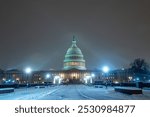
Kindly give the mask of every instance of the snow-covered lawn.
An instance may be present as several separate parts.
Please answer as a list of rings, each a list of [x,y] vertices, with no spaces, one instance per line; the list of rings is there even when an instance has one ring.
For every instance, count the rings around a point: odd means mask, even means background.
[[[0,100],[33,100],[40,99],[42,96],[47,95],[54,92],[58,90],[60,88],[57,86],[53,87],[51,87],[39,88],[31,87],[33,88],[24,88],[14,89],[16,90],[12,93],[0,94]]]
[[[114,89],[114,87],[107,87],[107,90],[104,85],[103,88],[98,88],[92,87],[84,86],[83,85],[84,89],[86,88],[86,90],[80,90],[84,93],[84,94],[89,96],[90,97],[97,99],[107,99],[111,100],[109,99],[115,100],[113,99],[120,100],[150,100],[150,90],[147,90],[143,89],[143,94],[136,94],[130,95],[118,92],[117,93]],[[132,88],[131,86],[130,88]]]
[[[87,99],[94,100],[92,99],[99,100],[150,100],[150,89],[148,88],[143,89],[143,94],[138,94],[130,95],[121,93],[114,90],[114,87],[107,87],[107,88],[104,86],[97,88],[93,86],[77,85],[67,85],[69,86],[64,85],[60,85],[60,86],[49,87],[41,88],[34,88],[36,87],[28,88],[23,88],[15,89],[15,91],[11,93],[1,94],[0,95],[0,100],[33,100],[44,99],[48,100],[55,99],[65,99],[82,100]]]

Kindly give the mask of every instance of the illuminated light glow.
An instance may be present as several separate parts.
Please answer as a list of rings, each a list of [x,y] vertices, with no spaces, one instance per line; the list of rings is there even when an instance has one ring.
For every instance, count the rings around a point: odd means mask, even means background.
[[[1,80],[6,81],[6,79],[4,78]]]
[[[87,78],[85,76],[84,81],[86,85],[87,83]]]
[[[61,78],[64,78],[64,74],[60,73],[62,74],[60,74]]]
[[[108,73],[109,71],[109,67],[108,66],[104,66],[102,69],[104,73]]]
[[[93,73],[90,75],[93,77],[95,77],[95,74]]]
[[[54,78],[53,84],[56,84],[56,82]]]
[[[17,78],[15,79],[18,81],[21,79]]]
[[[87,84],[89,80],[90,83],[93,83],[93,80],[91,75],[87,75],[87,77],[86,75],[84,79],[85,83],[86,84]]]
[[[135,79],[138,81],[139,81],[139,78]]]
[[[128,76],[129,80],[132,80],[132,77],[130,75],[129,78]]]
[[[61,79],[60,76],[55,76],[54,79],[53,84],[57,84],[56,83],[57,80],[59,85],[61,83]]]
[[[87,84],[87,79],[85,79],[85,84]]]
[[[50,78],[50,74],[48,74],[50,73],[46,74],[46,78]]]
[[[61,84],[61,79],[59,79],[59,84]]]
[[[125,68],[122,68],[122,70],[125,70]]]
[[[116,81],[115,80],[115,84],[118,84],[120,82]]]
[[[90,81],[91,85],[93,83],[92,79],[91,77]]]
[[[30,74],[32,70],[29,66],[28,68],[25,69],[25,72],[28,74]]]

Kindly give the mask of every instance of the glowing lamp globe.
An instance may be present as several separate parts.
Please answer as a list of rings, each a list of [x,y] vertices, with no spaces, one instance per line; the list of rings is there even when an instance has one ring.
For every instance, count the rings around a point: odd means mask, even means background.
[[[108,73],[109,71],[109,67],[108,66],[104,66],[102,70],[103,70],[104,73]]]
[[[46,74],[46,78],[50,78],[50,74]]]
[[[95,77],[95,74],[93,73],[90,75],[93,77]]]
[[[31,73],[32,69],[31,71],[31,68],[26,68],[25,71],[27,74]]]

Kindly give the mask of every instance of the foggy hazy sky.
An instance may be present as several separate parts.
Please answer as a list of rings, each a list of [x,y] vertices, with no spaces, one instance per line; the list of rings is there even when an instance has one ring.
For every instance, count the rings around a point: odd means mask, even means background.
[[[27,66],[31,66],[35,70],[55,68],[53,69],[61,69],[63,66],[64,55],[71,44],[73,34],[77,35],[77,46],[81,49],[83,54],[86,61],[86,65],[89,69],[96,68],[100,68],[104,65],[109,65],[113,70],[114,68],[127,67],[130,63],[130,62],[139,57],[144,58],[150,63],[150,0],[1,0],[0,3],[0,68],[5,69],[16,68],[20,68],[22,69]]]

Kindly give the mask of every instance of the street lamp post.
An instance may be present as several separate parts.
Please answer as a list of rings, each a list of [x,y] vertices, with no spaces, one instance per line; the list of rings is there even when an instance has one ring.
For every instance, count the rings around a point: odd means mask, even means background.
[[[51,76],[48,72],[46,75],[47,87],[48,85],[48,81],[51,82],[48,80]]]
[[[6,82],[6,78],[3,78],[2,80],[3,82],[1,83],[5,84]]]
[[[106,81],[105,85],[107,89],[108,81],[107,76],[109,71],[109,67],[108,66],[104,66],[102,69],[103,73],[104,71],[104,76],[106,80]]]
[[[40,76],[38,79],[38,83],[40,86],[42,78]]]
[[[17,78],[16,77],[17,84],[21,83],[18,81],[21,79]]]
[[[29,67],[25,69],[26,77],[26,84],[28,88],[29,82],[29,75],[32,71],[33,70]]]

